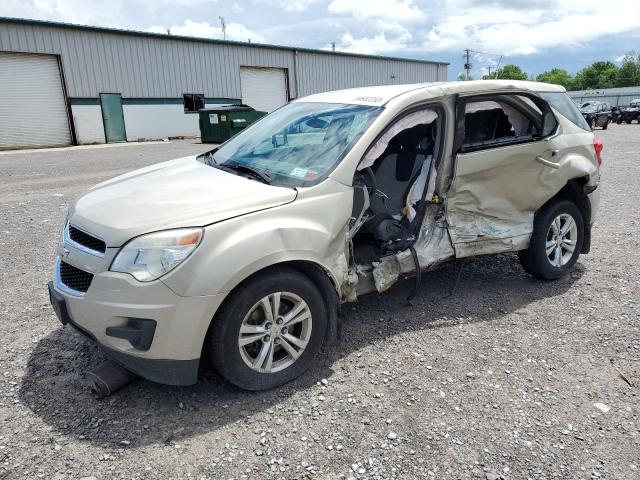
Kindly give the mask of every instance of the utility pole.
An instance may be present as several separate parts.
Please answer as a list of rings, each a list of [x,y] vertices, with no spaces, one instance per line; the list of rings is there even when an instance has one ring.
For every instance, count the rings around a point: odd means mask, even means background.
[[[336,47],[336,43],[335,42],[331,42],[332,47],[332,51],[335,52]]]
[[[223,16],[219,16],[219,19],[221,23],[221,26],[223,35],[223,39],[226,40],[226,27],[225,20]]]
[[[500,66],[503,56],[504,55],[500,55],[500,57],[497,65],[496,68],[494,77],[497,78],[497,77],[499,73]]]
[[[466,80],[470,80],[470,72],[471,68],[470,59],[470,54],[471,50],[469,49],[465,49],[466,62],[464,66],[464,68],[466,71]]]

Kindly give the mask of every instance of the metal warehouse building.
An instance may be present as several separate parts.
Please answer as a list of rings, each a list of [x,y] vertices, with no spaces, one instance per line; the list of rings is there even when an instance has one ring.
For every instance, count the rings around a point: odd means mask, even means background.
[[[633,86],[629,87],[621,87],[593,90],[589,90],[569,91],[568,93],[575,102],[579,104],[592,100],[596,100],[601,101],[613,106],[626,106],[633,100],[640,99],[640,86]]]
[[[292,99],[318,92],[351,87],[382,84],[447,81],[447,63],[373,56],[147,33],[0,17],[0,149],[26,147],[113,142],[195,135],[199,133],[197,109],[218,104],[245,103],[258,110],[271,111]]]

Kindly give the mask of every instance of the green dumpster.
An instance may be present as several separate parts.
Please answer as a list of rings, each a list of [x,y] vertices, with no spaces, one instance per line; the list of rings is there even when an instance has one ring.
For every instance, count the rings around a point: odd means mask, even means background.
[[[266,114],[266,112],[256,111],[251,107],[244,105],[226,105],[224,106],[200,109],[199,112],[199,120],[201,136],[202,143],[222,143]]]

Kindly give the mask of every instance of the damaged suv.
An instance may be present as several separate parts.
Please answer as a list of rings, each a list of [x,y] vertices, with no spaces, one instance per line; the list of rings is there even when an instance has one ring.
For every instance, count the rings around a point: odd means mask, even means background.
[[[558,279],[571,270],[580,254],[589,252],[592,227],[598,203],[602,146],[562,87],[540,83],[509,81],[460,82],[372,87],[317,94],[297,100],[268,115],[216,149],[201,155],[156,164],[97,185],[70,206],[49,292],[57,316],[99,344],[117,363],[149,380],[182,386],[196,382],[201,357],[206,358],[229,382],[249,390],[269,389],[296,378],[310,366],[323,343],[335,340],[339,330],[339,306],[369,292],[385,292],[401,278],[423,273],[457,258],[517,251],[525,271],[542,280]]]

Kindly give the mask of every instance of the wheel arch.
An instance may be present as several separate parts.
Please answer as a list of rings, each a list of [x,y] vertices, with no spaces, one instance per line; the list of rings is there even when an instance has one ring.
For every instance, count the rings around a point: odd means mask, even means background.
[[[589,252],[590,248],[590,242],[591,208],[591,204],[584,189],[589,180],[588,176],[578,177],[569,180],[562,189],[542,206],[536,213],[536,216],[540,210],[550,204],[560,199],[569,200],[577,206],[583,218],[584,230],[584,241],[581,253],[585,254]]]
[[[287,269],[294,270],[304,275],[312,281],[318,288],[323,299],[327,314],[327,330],[325,336],[325,344],[331,344],[336,342],[340,335],[341,328],[340,321],[340,305],[339,288],[329,269],[318,263],[308,260],[286,260],[266,266],[255,271],[244,278],[227,293],[224,300],[211,319],[207,328],[207,333],[205,337],[209,335],[213,325],[216,320],[217,312],[221,311],[234,293],[249,281],[257,276],[280,269]],[[203,348],[207,342],[203,340]]]

